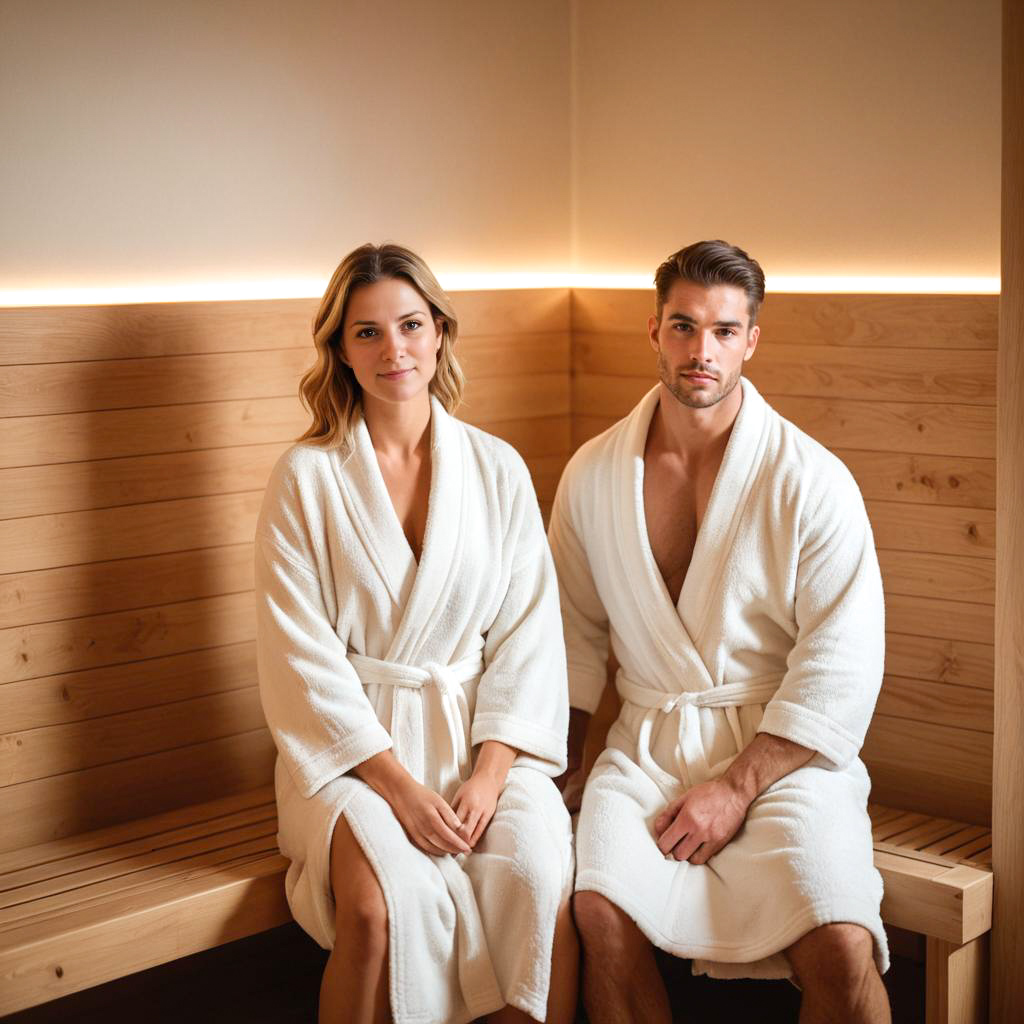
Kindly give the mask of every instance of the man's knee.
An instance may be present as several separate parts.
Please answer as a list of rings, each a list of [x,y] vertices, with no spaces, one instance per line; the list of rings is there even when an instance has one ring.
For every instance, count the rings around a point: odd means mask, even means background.
[[[847,923],[835,923],[817,927],[801,938],[787,953],[801,986],[805,989],[826,989],[839,993],[860,991],[867,975],[877,972],[874,961],[874,941],[872,936],[863,926]]]
[[[632,945],[649,943],[626,913],[598,892],[586,891],[575,892],[572,900],[573,914],[583,945],[588,952],[604,952],[614,958],[622,951]]]

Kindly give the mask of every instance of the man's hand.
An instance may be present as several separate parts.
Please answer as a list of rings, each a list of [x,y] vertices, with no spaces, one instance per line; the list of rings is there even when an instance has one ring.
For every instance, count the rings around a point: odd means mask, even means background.
[[[659,850],[679,861],[687,860],[693,864],[703,864],[727,845],[738,832],[754,799],[774,783],[808,762],[815,755],[813,750],[769,733],[759,733],[735,759],[720,779],[698,784],[670,803],[653,824]]]
[[[654,826],[658,846],[662,853],[679,861],[686,860],[693,864],[703,864],[727,845],[742,825],[750,804],[748,799],[723,778],[696,785],[670,803],[655,821]]]

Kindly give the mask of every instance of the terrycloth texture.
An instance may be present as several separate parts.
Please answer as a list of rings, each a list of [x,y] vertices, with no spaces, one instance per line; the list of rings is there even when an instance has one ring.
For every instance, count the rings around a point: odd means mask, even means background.
[[[276,774],[280,849],[291,860],[285,887],[295,920],[326,949],[335,943],[335,910],[329,879],[329,847],[338,815],[343,814],[378,876],[389,910],[390,1003],[397,1022],[466,1021],[510,1002],[541,1020],[545,1014],[555,916],[572,880],[571,826],[551,778],[564,770],[568,708],[565,661],[554,572],[529,474],[519,455],[506,443],[453,419],[433,400],[431,426],[432,471],[424,546],[418,567],[391,503],[363,420],[354,424],[351,445],[332,451],[296,444],[280,459],[271,477],[257,527],[258,662],[262,704],[279,752]],[[349,771],[367,758],[390,747],[410,773],[450,801],[471,770],[471,749],[490,738],[520,749],[486,836],[468,857],[432,857],[413,847],[387,803]]]
[[[659,389],[651,390],[628,417],[582,447],[572,459],[560,484],[548,532],[559,575],[573,705],[594,712],[605,684],[608,639],[621,666],[616,683],[624,704],[585,788],[577,834],[577,890],[597,890],[630,914],[656,946],[694,961],[694,971],[721,977],[779,977],[791,974],[781,951],[818,924],[843,921],[861,924],[873,934],[878,967],[887,969],[887,944],[880,917],[881,879],[873,865],[866,769],[857,757],[881,684],[884,645],[883,596],[870,527],[859,491],[843,463],[772,410],[745,379],[743,398],[676,606],[671,599],[650,549],[643,506],[644,448]],[[814,758],[755,799],[740,833],[703,867],[664,859],[656,847],[652,823],[668,801],[701,781],[718,777],[760,730],[816,750]]]

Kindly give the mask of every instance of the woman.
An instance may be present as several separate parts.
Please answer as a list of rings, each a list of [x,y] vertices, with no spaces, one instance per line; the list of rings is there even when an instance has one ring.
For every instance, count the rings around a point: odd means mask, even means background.
[[[365,245],[344,258],[328,286],[313,326],[318,359],[300,386],[315,423],[279,461],[270,479],[257,527],[258,662],[262,702],[279,754],[275,771],[281,852],[291,860],[285,887],[295,920],[325,948],[332,949],[320,990],[320,1022],[373,1021],[571,1020],[575,1010],[577,946],[568,906],[572,869],[570,822],[552,779],[564,769],[568,709],[565,659],[554,573],[531,481],[521,457],[506,443],[451,418],[464,382],[453,353],[458,324],[449,301],[422,259],[402,247]]]

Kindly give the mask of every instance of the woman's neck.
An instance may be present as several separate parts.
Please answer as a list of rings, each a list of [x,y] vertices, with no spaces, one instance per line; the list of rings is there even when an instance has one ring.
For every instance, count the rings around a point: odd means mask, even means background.
[[[378,454],[393,460],[409,459],[428,443],[428,436],[431,414],[430,393],[426,390],[407,402],[395,403],[383,402],[363,393],[363,414],[373,447]]]

